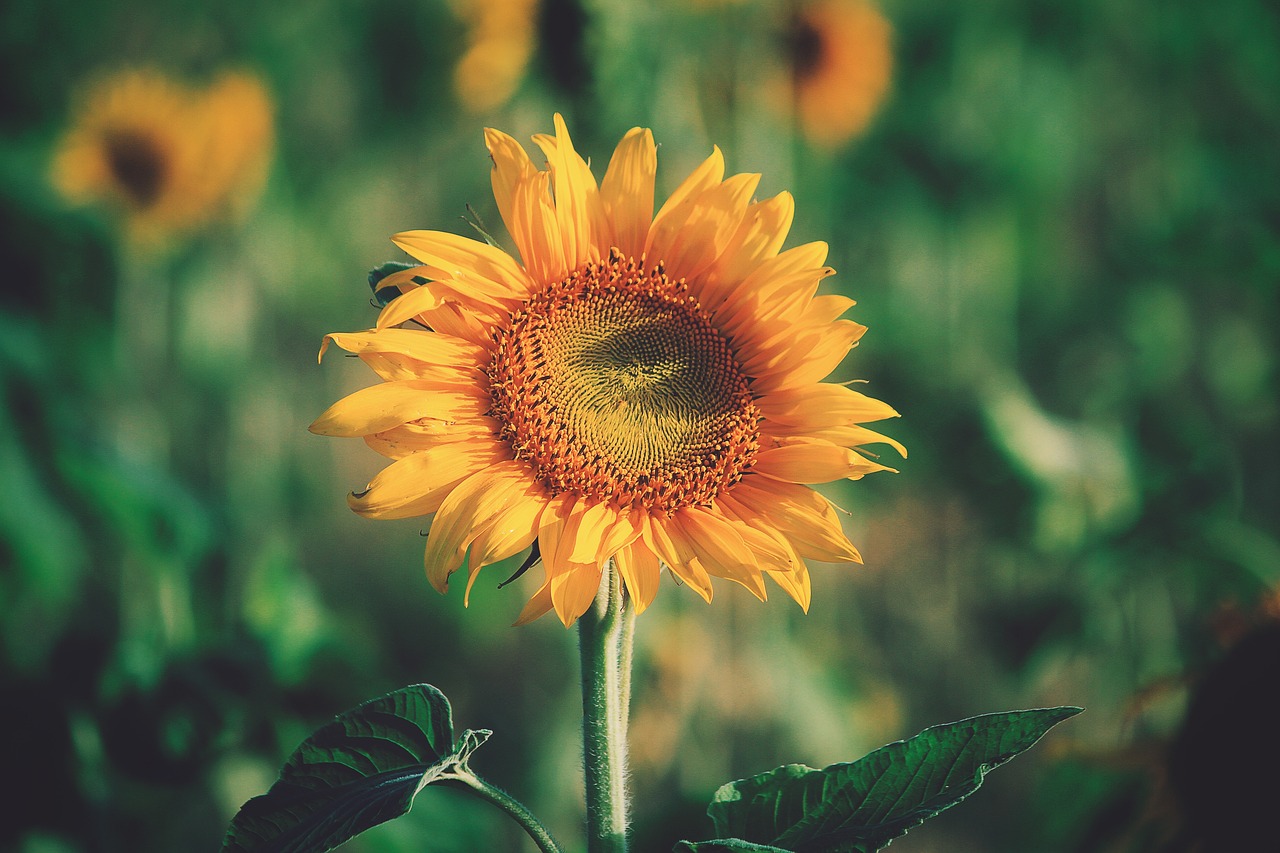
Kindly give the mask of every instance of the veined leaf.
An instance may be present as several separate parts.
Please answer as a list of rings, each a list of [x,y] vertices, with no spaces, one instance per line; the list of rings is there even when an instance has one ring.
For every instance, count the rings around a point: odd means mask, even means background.
[[[456,771],[470,772],[465,765],[471,753],[492,734],[486,730],[465,731],[455,744],[450,705],[444,695],[431,685],[421,684],[397,690],[342,714],[313,733],[288,759],[278,780],[266,794],[249,800],[234,818],[222,847],[223,853],[324,853],[367,829],[408,812],[417,793],[429,783],[450,779]]]
[[[984,715],[928,728],[911,739],[887,745],[852,763],[835,764],[820,770],[800,765],[785,765],[767,773],[727,784],[717,791],[708,809],[718,839],[707,842],[683,842],[676,848],[699,853],[721,853],[727,851],[803,851],[807,853],[872,853],[918,824],[963,800],[981,785],[986,773],[1034,745],[1051,727],[1083,710],[1076,707],[1060,707]]]

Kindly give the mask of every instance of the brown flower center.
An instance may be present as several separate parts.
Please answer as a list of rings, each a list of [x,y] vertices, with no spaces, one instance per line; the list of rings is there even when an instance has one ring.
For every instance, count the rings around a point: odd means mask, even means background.
[[[162,150],[155,140],[145,134],[130,130],[114,130],[105,135],[105,149],[108,168],[129,201],[137,207],[146,207],[155,202],[159,195],[168,171],[168,164]]]
[[[516,457],[529,462],[553,494],[571,491],[630,507],[671,513],[683,507],[709,503],[722,490],[737,482],[758,451],[760,414],[732,350],[681,280],[671,281],[660,266],[646,269],[641,261],[623,257],[615,250],[608,259],[582,268],[529,300],[506,327],[495,333],[495,353],[489,368],[493,416],[502,424],[501,438],[510,444]]]
[[[790,58],[794,77],[798,82],[802,82],[814,76],[823,63],[826,48],[825,39],[816,22],[798,13],[792,20],[789,32],[785,35],[786,53]]]

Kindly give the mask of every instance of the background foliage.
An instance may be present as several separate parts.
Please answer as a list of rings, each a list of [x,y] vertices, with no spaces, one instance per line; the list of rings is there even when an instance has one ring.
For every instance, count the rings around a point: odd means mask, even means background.
[[[626,128],[651,125],[660,144],[660,196],[718,143],[735,171],[763,171],[762,195],[792,189],[798,212],[791,243],[824,238],[868,336],[840,371],[903,412],[888,430],[911,449],[902,471],[832,490],[868,563],[855,571],[818,566],[811,614],[721,585],[713,607],[670,585],[641,621],[633,738],[637,849],[657,851],[710,832],[704,806],[719,784],[793,761],[824,767],[941,721],[1004,708],[1075,704],[1090,710],[959,808],[893,845],[902,851],[1189,850],[1207,826],[1244,826],[1231,789],[1245,772],[1209,745],[1275,713],[1280,603],[1280,460],[1276,371],[1280,233],[1280,12],[1259,0],[1177,5],[1114,0],[936,3],[884,0],[895,38],[892,92],[865,134],[835,149],[814,148],[769,100],[771,74],[786,64],[784,15],[770,4],[545,0],[537,7],[531,59],[509,101],[477,114],[458,101],[450,78],[469,38],[465,9],[432,2],[9,2],[0,9],[0,401],[0,720],[10,778],[0,848],[31,852],[213,849],[239,804],[268,788],[283,757],[332,714],[407,683],[431,681],[451,696],[459,726],[495,730],[476,768],[521,797],[564,839],[579,837],[578,700],[572,636],[552,621],[508,629],[529,589],[478,583],[470,609],[431,592],[421,572],[421,524],[359,520],[342,502],[380,467],[362,444],[310,437],[305,426],[337,396],[371,382],[358,363],[313,359],[322,333],[371,325],[365,270],[397,255],[386,236],[411,227],[464,230],[467,203],[496,228],[481,126],[528,137],[564,111],[580,149],[601,165]],[[200,81],[229,66],[256,71],[274,96],[277,143],[266,193],[248,216],[141,251],[103,209],[71,207],[52,190],[48,165],[78,88],[91,74],[141,64]],[[351,842],[351,851],[530,849],[498,813],[457,793],[429,790],[409,815]],[[1216,678],[1218,705],[1194,694],[1202,676]],[[1195,785],[1214,761],[1214,798]]]

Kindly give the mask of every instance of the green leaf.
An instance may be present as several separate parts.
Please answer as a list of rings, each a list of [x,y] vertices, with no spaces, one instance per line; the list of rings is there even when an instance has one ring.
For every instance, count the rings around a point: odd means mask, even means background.
[[[717,791],[708,809],[718,838],[709,842],[681,842],[683,849],[703,853],[727,851],[804,851],[808,853],[872,853],[918,824],[963,800],[980,787],[986,773],[1029,748],[1057,723],[1081,712],[1080,708],[1062,707],[983,715],[929,728],[911,739],[887,745],[852,763],[840,763],[819,770],[800,765],[785,765],[767,773],[725,785]]]
[[[386,291],[381,284],[384,279],[394,273],[404,271],[420,264],[395,261],[387,261],[372,269],[368,275],[368,281],[376,302],[380,307],[384,307],[401,293],[397,290]]]
[[[491,736],[489,730],[465,731],[455,744],[450,706],[445,696],[433,686],[421,684],[397,690],[342,714],[313,733],[287,760],[277,781],[266,794],[248,801],[234,818],[222,848],[225,853],[321,853],[332,849],[363,831],[408,812],[417,793],[428,784],[471,773],[466,765],[471,753]]]
[[[769,845],[757,844],[736,839],[720,839],[715,841],[699,842],[679,841],[675,848],[676,853],[790,853],[782,848]]]

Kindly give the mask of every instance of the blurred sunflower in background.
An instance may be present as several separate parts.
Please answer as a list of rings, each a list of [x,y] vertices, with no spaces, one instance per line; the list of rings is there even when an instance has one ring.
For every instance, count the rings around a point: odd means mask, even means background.
[[[815,145],[832,148],[845,143],[865,130],[884,99],[892,79],[893,61],[890,24],[876,7],[865,0],[820,0],[796,7],[787,25],[783,41],[788,76],[775,87],[787,91],[792,109],[802,132]]]
[[[226,72],[204,90],[193,88],[153,70],[126,70],[93,82],[83,92],[68,130],[58,142],[52,165],[52,182],[71,203],[107,203],[123,215],[130,238],[139,243],[155,243],[174,233],[200,226],[217,218],[240,216],[261,192],[273,146],[273,104],[260,79],[244,72]]]
[[[461,104],[470,112],[481,113],[499,107],[510,99],[518,87],[536,47],[539,0],[455,0],[454,6],[457,16],[467,24],[467,47],[454,70],[453,81],[454,90]]]
[[[495,199],[522,261],[489,244],[438,231],[410,231],[392,239],[421,263],[378,282],[400,290],[369,331],[326,338],[359,356],[385,381],[336,402],[310,427],[319,434],[360,437],[394,462],[348,501],[357,514],[385,519],[435,514],[424,555],[428,577],[441,593],[470,550],[468,593],[480,569],[533,547],[528,565],[540,557],[546,578],[517,620],[525,623],[553,609],[567,626],[588,608],[612,559],[638,612],[654,599],[663,566],[710,602],[713,576],[736,581],[764,600],[766,574],[807,610],[811,586],[804,560],[861,562],[829,501],[808,486],[888,470],[861,446],[884,441],[905,454],[900,444],[860,425],[897,415],[892,408],[845,385],[822,383],[866,330],[839,316],[855,303],[842,295],[814,296],[829,269],[826,243],[814,242],[780,252],[795,213],[790,193],[752,202],[760,174],[725,175],[718,147],[653,215],[656,148],[651,131],[634,127],[620,142],[600,184],[573,146],[563,119],[555,116],[555,135],[536,135],[549,167],[539,171],[513,137],[486,130]]]

